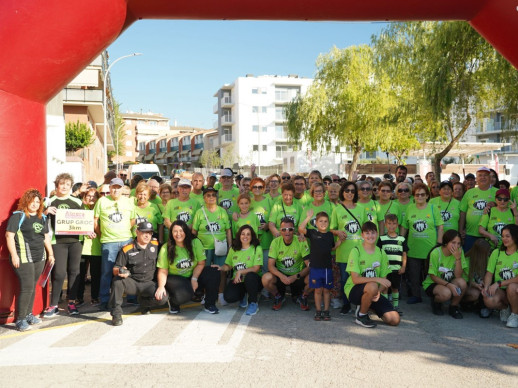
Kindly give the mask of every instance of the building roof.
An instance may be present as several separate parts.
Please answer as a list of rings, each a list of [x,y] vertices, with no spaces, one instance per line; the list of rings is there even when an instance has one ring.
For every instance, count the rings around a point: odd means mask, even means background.
[[[159,113],[147,112],[149,113],[140,113],[128,111],[127,112],[121,113],[122,118],[125,119],[148,119],[163,120],[167,121],[170,119],[166,117]]]
[[[511,143],[469,142],[458,142],[446,155],[450,157],[469,156],[480,154],[486,152],[500,150],[502,147],[511,145]],[[410,151],[407,155],[416,157],[423,156],[429,156],[441,151],[450,143],[440,143],[426,142],[421,144],[421,149]]]

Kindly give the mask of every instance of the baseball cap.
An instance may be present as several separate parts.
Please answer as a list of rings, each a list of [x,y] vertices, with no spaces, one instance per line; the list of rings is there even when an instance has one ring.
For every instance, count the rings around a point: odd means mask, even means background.
[[[223,177],[232,177],[233,175],[233,171],[229,168],[225,168],[220,171],[220,176]]]
[[[210,172],[209,177],[213,177],[217,179],[217,175],[215,173],[211,173]]]
[[[191,181],[187,180],[189,179],[183,178],[179,180],[178,185],[179,186],[187,186],[192,187]]]
[[[124,186],[124,181],[123,183],[122,179],[118,178],[113,178],[110,182],[110,186],[118,185],[122,187]]]
[[[91,180],[87,182],[88,186],[89,186],[93,188],[97,188],[98,186],[96,182]]]
[[[504,195],[505,197],[510,198],[510,194],[509,190],[505,189],[500,189],[496,192],[495,197],[501,196],[499,195]]]
[[[466,179],[475,179],[475,175],[471,173],[470,173],[466,175],[465,178]]]
[[[479,168],[478,167],[477,172],[485,172],[489,173],[491,172],[490,169],[484,166]]]
[[[204,195],[209,192],[219,193],[218,192],[218,190],[217,190],[212,187],[207,187],[203,189],[203,195]]]
[[[140,222],[137,227],[137,230],[141,232],[153,232],[153,226],[150,222],[144,221],[142,222]]]
[[[439,187],[440,189],[444,187],[445,186],[449,186],[452,190],[453,188],[453,184],[448,180],[446,180],[441,182]]]

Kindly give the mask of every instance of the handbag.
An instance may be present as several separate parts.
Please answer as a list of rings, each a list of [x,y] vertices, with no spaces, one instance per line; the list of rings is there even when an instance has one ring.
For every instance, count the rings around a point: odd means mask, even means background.
[[[226,239],[222,241],[217,239],[214,235],[214,234],[211,227],[210,229],[210,223],[206,214],[205,209],[204,207],[200,208],[202,209],[204,215],[207,222],[207,224],[212,235],[214,240],[215,251],[215,255],[218,256],[226,256],[228,251],[228,246],[226,240]]]

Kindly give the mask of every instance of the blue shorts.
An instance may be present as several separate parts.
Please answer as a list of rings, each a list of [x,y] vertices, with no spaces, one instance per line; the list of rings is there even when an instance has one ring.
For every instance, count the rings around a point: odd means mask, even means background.
[[[333,289],[333,274],[331,268],[310,268],[309,273],[309,287],[315,289],[320,288]]]

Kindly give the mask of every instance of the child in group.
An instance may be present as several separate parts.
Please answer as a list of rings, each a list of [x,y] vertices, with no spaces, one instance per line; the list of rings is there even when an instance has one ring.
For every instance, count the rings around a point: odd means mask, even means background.
[[[333,282],[332,261],[331,252],[337,249],[341,242],[339,238],[335,245],[333,234],[328,231],[329,223],[329,215],[325,212],[321,212],[317,213],[315,221],[317,229],[307,229],[306,226],[313,217],[313,209],[309,209],[306,214],[306,217],[299,226],[298,231],[309,239],[310,245],[310,249],[309,260],[306,261],[306,265],[309,266],[309,287],[314,290],[314,295],[316,312],[314,318],[317,321],[328,321],[332,319],[329,312],[330,300],[330,291],[333,287]],[[323,299],[324,309],[321,312]]]
[[[397,215],[393,214],[387,214],[384,221],[386,233],[378,238],[377,246],[385,252],[389,261],[389,273],[386,278],[391,282],[392,305],[399,315],[403,315],[403,312],[399,308],[399,293],[402,276],[405,272],[407,260],[407,253],[409,249],[405,237],[398,235],[399,227]]]

